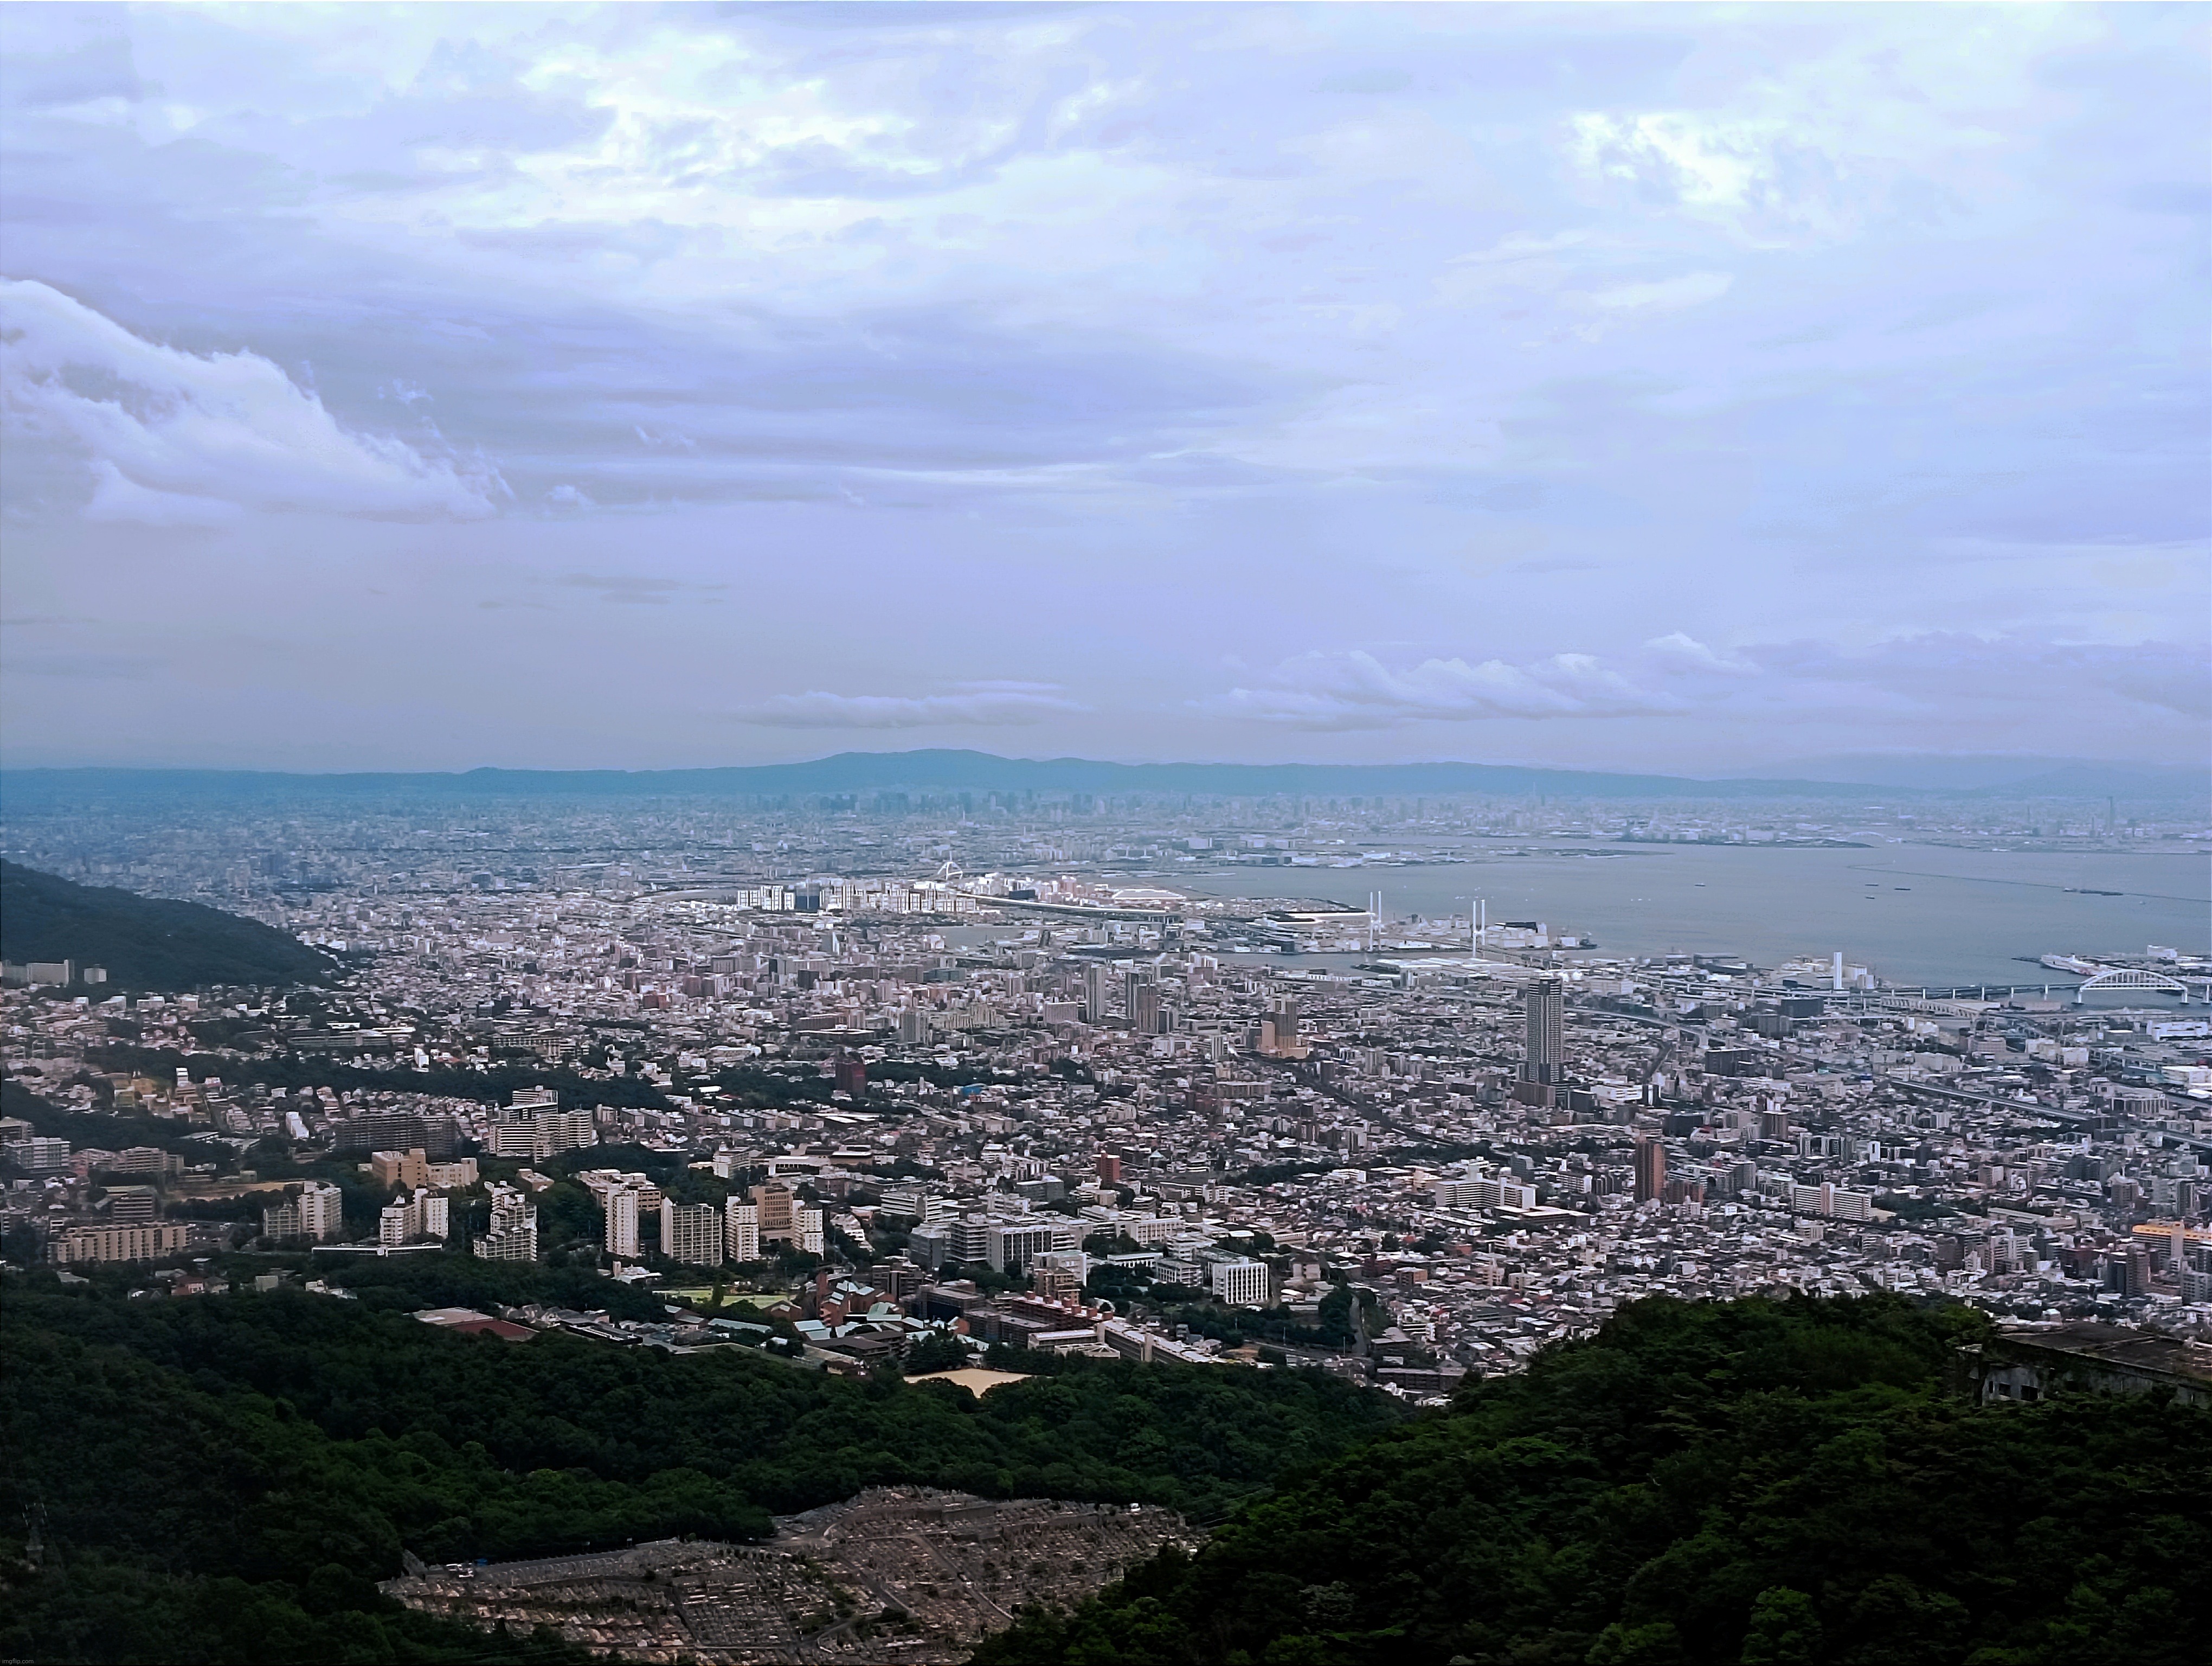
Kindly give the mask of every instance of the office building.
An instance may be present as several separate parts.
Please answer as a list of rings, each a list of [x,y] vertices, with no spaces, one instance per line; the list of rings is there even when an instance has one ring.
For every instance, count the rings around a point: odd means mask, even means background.
[[[1663,1195],[1666,1181],[1667,1163],[1665,1148],[1658,1140],[1641,1136],[1637,1141],[1634,1154],[1634,1198],[1637,1202],[1658,1201]]]
[[[1147,1035],[1162,1033],[1164,1029],[1161,990],[1156,983],[1147,982],[1132,984],[1128,991],[1129,1001],[1128,1017],[1131,1031]]]
[[[110,1219],[117,1223],[149,1221],[157,1218],[160,1212],[159,1195],[155,1187],[141,1184],[109,1186],[106,1195],[107,1211]]]
[[[1215,1297],[1229,1306],[1263,1308],[1268,1305],[1270,1298],[1270,1274],[1267,1264],[1255,1260],[1238,1259],[1215,1262],[1211,1268],[1210,1284]]]
[[[1126,969],[1123,976],[1122,1009],[1124,1015],[1133,1021],[1138,990],[1151,982],[1152,976],[1148,970],[1139,968]]]
[[[1094,961],[1085,967],[1084,975],[1083,1017],[1085,1022],[1094,1026],[1103,1025],[1108,1014],[1109,976],[1108,967],[1103,963]]]
[[[752,1187],[750,1195],[757,1212],[756,1219],[760,1243],[763,1244],[792,1242],[796,1231],[794,1218],[794,1194],[790,1187],[773,1181]]]
[[[994,1230],[1003,1224],[987,1215],[973,1214],[928,1220],[909,1233],[908,1253],[917,1262],[933,1270],[989,1261],[994,1255]],[[1054,1246],[1048,1242],[1042,1246],[1048,1250]]]
[[[380,1188],[393,1187],[410,1189],[428,1184],[429,1165],[424,1151],[418,1147],[402,1153],[387,1151],[373,1152],[369,1159],[371,1177]]]
[[[1058,1248],[1053,1225],[1046,1219],[1022,1219],[994,1223],[988,1230],[985,1256],[994,1272],[1019,1272],[1039,1254],[1049,1253]]]
[[[935,1273],[958,1262],[951,1245],[952,1222],[939,1220],[924,1223],[913,1228],[908,1234],[907,1253],[919,1266]]]
[[[1545,978],[1528,985],[1523,995],[1525,1048],[1522,1080],[1546,1085],[1558,1084],[1564,1061],[1564,985],[1559,979]]]

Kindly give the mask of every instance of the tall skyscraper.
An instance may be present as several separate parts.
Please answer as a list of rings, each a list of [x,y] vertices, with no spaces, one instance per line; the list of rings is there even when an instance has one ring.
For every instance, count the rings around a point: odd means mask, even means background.
[[[1131,1030],[1140,1034],[1156,1034],[1161,1031],[1161,992],[1158,985],[1148,982],[1131,984],[1128,992],[1128,1018]]]
[[[1084,1022],[1092,1025],[1101,1025],[1106,1018],[1109,1001],[1108,993],[1109,980],[1109,969],[1103,963],[1094,961],[1085,968],[1084,982]]]
[[[1524,993],[1525,1053],[1522,1079],[1547,1085],[1559,1083],[1564,1058],[1564,984],[1558,979],[1547,978],[1530,984]]]
[[[1638,1202],[1660,1201],[1666,1188],[1666,1149],[1657,1140],[1640,1136],[1636,1144],[1634,1156],[1634,1200]]]

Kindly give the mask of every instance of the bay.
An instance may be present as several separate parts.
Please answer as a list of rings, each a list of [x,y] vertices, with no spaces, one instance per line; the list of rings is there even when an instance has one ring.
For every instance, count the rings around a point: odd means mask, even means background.
[[[1911,844],[1846,848],[1592,843],[1586,848],[1469,842],[1454,848],[1470,860],[1438,866],[1252,868],[1174,875],[1178,887],[1212,896],[1321,897],[1359,908],[1379,889],[1388,916],[1465,917],[1472,897],[1486,898],[1490,921],[1532,920],[1597,939],[1601,952],[1643,957],[1673,952],[1738,954],[1762,965],[1838,951],[1895,984],[2031,984],[2045,975],[2028,963],[2045,953],[2141,953],[2153,943],[2199,954],[2212,952],[2212,865],[2203,853],[2016,853]]]

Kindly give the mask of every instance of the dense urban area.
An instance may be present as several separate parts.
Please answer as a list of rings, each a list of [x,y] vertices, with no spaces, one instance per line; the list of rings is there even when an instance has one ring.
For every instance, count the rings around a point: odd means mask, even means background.
[[[2212,1395],[2211,963],[2187,944],[2087,958],[2059,952],[2012,990],[1898,988],[1840,954],[1761,966],[1723,954],[1625,955],[1607,948],[1607,921],[1423,917],[1312,899],[1297,870],[1504,860],[1545,841],[2202,842],[2201,827],[2115,824],[2101,806],[1917,807],[1882,820],[1821,806],[1146,800],[883,793],[752,803],[341,800],[170,806],[155,827],[122,802],[8,818],[10,884],[106,886],[219,907],[319,952],[320,977],[158,990],[87,953],[8,964],[5,1251],[72,1283],[124,1267],[139,1293],[179,1298],[238,1286],[353,1300],[366,1269],[440,1255],[575,1273],[562,1297],[420,1307],[424,1324],[520,1342],[553,1331],[611,1349],[748,1350],[787,1371],[942,1379],[984,1397],[1056,1355],[1263,1372],[1310,1367],[1417,1408],[1504,1372],[1642,1298],[1885,1293],[1963,1301],[2028,1338]],[[933,1621],[914,1566],[830,1568],[799,1548],[416,1571],[387,1589],[422,1612],[531,1621],[629,1657],[945,1658],[1030,1602],[1072,1602],[1187,1529],[1178,1517],[1039,1517],[1038,1533],[1106,1535],[1115,1554],[978,1563],[973,1545],[1004,1505],[919,1493],[870,1498],[951,1572]],[[1278,895],[1229,896],[1211,876],[1279,869]],[[2034,1370],[1990,1371],[1984,1395],[2033,1397]]]

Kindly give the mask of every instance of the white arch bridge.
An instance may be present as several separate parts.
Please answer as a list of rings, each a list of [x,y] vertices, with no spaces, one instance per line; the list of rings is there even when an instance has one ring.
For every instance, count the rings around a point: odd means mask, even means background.
[[[2091,990],[2152,991],[2179,994],[2185,1002],[2191,994],[2190,985],[2180,979],[2160,973],[2136,968],[2115,968],[2088,977],[2075,989],[2077,1006]]]

